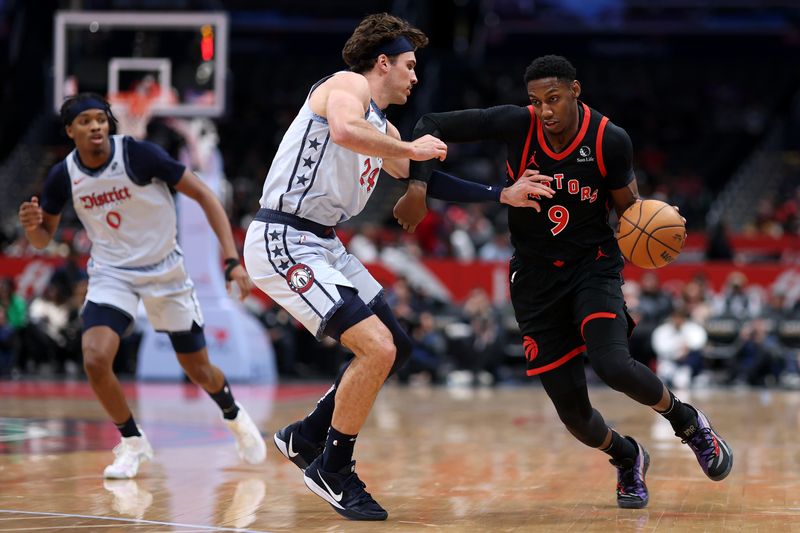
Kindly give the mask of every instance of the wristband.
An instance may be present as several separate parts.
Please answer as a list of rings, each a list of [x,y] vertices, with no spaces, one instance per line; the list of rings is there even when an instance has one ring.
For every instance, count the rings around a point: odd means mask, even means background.
[[[238,258],[228,258],[224,260],[225,265],[224,275],[226,281],[233,281],[231,276],[232,270],[241,264]]]

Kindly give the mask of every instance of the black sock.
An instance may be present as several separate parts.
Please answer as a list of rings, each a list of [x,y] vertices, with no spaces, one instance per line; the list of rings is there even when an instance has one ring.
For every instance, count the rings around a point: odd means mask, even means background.
[[[331,425],[335,404],[335,395],[339,384],[346,370],[349,366],[352,359],[343,365],[340,369],[334,383],[331,387],[320,399],[312,412],[303,419],[299,428],[299,433],[308,440],[313,443],[323,443],[326,439],[328,434],[328,430]]]
[[[323,454],[322,465],[324,471],[331,472],[337,472],[351,463],[352,459],[353,451],[357,435],[347,435],[338,431],[331,426],[329,430]]]
[[[669,421],[675,432],[683,434],[688,429],[696,424],[697,416],[697,411],[688,404],[682,403],[670,390],[670,406],[664,411],[656,411]],[[693,431],[690,430],[689,434],[683,435],[688,437]]]
[[[121,424],[115,424],[117,428],[120,431],[122,438],[141,436],[141,434],[136,424],[132,415],[128,420]]]
[[[220,391],[213,393],[208,393],[211,398],[215,401],[222,411],[224,419],[229,420],[235,419],[239,412],[239,408],[236,404],[228,383],[226,378]]]
[[[611,431],[612,435],[611,442],[608,447],[599,449],[613,458],[612,459],[616,462],[620,462],[626,459],[634,459],[638,452],[637,446],[635,446],[631,440],[622,436],[612,429]]]
[[[317,403],[315,409],[303,419],[299,428],[300,434],[312,443],[320,443],[325,441],[331,422],[335,405],[335,401],[336,385],[334,384],[320,399]]]

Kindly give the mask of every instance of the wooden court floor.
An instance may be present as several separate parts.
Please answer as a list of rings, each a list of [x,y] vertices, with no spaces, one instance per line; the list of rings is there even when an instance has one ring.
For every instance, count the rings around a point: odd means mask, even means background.
[[[614,498],[615,472],[602,453],[581,446],[563,429],[543,391],[536,386],[490,389],[404,388],[390,384],[381,394],[356,447],[358,471],[370,491],[389,512],[388,522],[347,522],[305,487],[299,470],[283,458],[272,445],[272,432],[307,413],[326,386],[234,387],[234,392],[256,421],[268,442],[267,462],[256,467],[239,463],[231,439],[210,400],[192,386],[165,384],[135,384],[127,387],[138,419],[156,449],[156,460],[143,466],[136,480],[105,481],[100,477],[118,437],[85,383],[0,383],[0,532],[172,532],[243,531],[253,532],[498,531],[800,531],[800,392],[725,390],[684,393],[680,396],[703,408],[734,450],[735,466],[727,481],[716,483],[706,479],[689,449],[673,436],[668,423],[612,390],[592,389],[593,403],[615,427],[640,439],[651,453],[649,508],[642,510],[618,510]]]

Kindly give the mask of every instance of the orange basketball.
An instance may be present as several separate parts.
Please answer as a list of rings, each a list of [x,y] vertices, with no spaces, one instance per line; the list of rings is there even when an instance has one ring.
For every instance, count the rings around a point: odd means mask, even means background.
[[[686,237],[685,226],[681,216],[675,208],[668,204],[657,200],[650,199],[637,202],[628,208],[621,216],[617,238],[619,246],[625,258],[635,265],[642,268],[651,269],[659,268],[674,261],[680,255]]]

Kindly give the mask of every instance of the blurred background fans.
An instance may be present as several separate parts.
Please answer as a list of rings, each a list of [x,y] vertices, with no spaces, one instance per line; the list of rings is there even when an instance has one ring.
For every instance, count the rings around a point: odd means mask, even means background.
[[[679,262],[652,273],[626,267],[626,298],[640,324],[632,341],[633,354],[655,368],[663,360],[663,376],[678,387],[744,383],[756,386],[797,386],[800,339],[800,101],[800,5],[794,0],[445,0],[429,1],[285,0],[258,1],[127,0],[0,1],[0,376],[78,375],[82,372],[77,314],[85,293],[87,240],[73,213],[65,212],[56,242],[40,253],[28,245],[15,217],[20,201],[39,191],[47,170],[72,149],[55,112],[63,96],[88,89],[111,95],[127,133],[153,140],[197,170],[222,174],[221,193],[240,242],[258,203],[264,176],[281,138],[310,88],[320,77],[343,68],[339,50],[360,17],[383,9],[410,20],[429,35],[432,45],[418,53],[420,82],[407,105],[387,112],[406,139],[423,112],[527,103],[522,77],[525,68],[535,57],[553,52],[568,57],[577,68],[585,101],[628,131],[634,144],[636,174],[642,195],[676,204],[688,221],[689,239]],[[459,205],[431,202],[431,212],[414,235],[404,234],[391,217],[391,207],[405,186],[384,176],[367,210],[338,233],[388,288],[390,302],[417,342],[411,364],[399,375],[400,381],[487,385],[522,379],[524,356],[507,297],[507,261],[511,254],[503,209],[496,205]],[[247,304],[269,333],[281,377],[311,379],[331,376],[347,354],[331,343],[318,344],[282,310],[255,293]],[[445,168],[464,178],[489,183],[504,181],[505,156],[498,145],[452,145]],[[117,369],[121,374],[136,372],[138,343],[136,332],[123,343]]]

